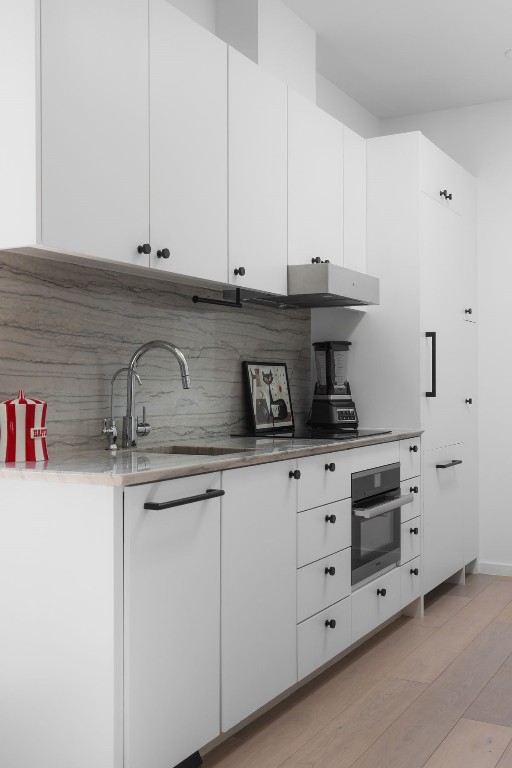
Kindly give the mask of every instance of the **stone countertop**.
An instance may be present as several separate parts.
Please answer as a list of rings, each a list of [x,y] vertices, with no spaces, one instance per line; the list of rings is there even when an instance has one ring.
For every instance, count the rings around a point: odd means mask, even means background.
[[[385,434],[340,441],[332,440],[250,437],[196,439],[172,444],[173,450],[182,452],[167,452],[165,447],[138,448],[131,450],[119,450],[114,454],[107,450],[81,451],[74,454],[69,449],[50,452],[49,462],[36,462],[0,463],[0,479],[44,480],[52,482],[125,486],[195,475],[276,461],[298,458],[417,437],[421,435],[421,430],[395,430]]]

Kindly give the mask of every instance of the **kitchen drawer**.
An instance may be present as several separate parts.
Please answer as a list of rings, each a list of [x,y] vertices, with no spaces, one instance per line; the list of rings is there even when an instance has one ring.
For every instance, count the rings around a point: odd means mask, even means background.
[[[400,440],[400,468],[401,480],[405,480],[414,477],[419,476],[421,472],[421,442],[419,437],[408,440]]]
[[[350,451],[341,451],[302,458],[298,460],[298,465],[301,475],[298,485],[298,507],[299,511],[319,506],[350,497],[351,493],[350,461],[349,457]]]
[[[297,630],[298,660],[298,680],[302,679],[344,650],[351,644],[351,596],[339,602],[298,625]],[[336,622],[334,627],[328,626],[325,622]]]
[[[357,448],[350,451],[351,461],[351,473],[399,462],[400,458],[399,441],[395,441],[376,445]]]
[[[400,567],[401,575],[401,607],[404,607],[422,595],[421,586],[422,579],[421,566],[421,557],[417,557],[404,565]]]
[[[412,518],[421,515],[421,493],[420,478],[416,477],[411,480],[405,480],[400,483],[402,497],[411,493],[414,493],[414,499],[412,503],[404,505],[401,509],[401,524]],[[419,492],[413,492],[416,487]]]
[[[401,524],[401,555],[400,564],[406,563],[421,554],[421,517],[415,517]]]
[[[339,601],[351,593],[351,548],[341,551],[297,569],[297,623],[301,622],[314,614]]]
[[[298,513],[297,532],[297,566],[300,567],[351,546],[351,498]]]
[[[395,614],[399,612],[401,607],[400,591],[401,587],[401,568],[394,569],[352,593],[351,599],[352,611],[352,642],[356,641],[368,633]],[[383,595],[381,590],[386,590]]]

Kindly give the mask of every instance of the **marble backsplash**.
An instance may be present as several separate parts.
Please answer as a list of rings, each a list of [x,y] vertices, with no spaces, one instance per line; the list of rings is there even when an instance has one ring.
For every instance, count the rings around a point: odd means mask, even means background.
[[[241,360],[286,361],[296,422],[303,425],[310,402],[310,311],[252,308],[234,309],[191,303],[192,294],[222,298],[218,292],[174,283],[3,252],[0,256],[0,401],[15,396],[19,389],[48,403],[48,448],[71,446],[83,448],[106,447],[106,438],[101,435],[102,420],[110,415],[110,382],[114,371],[127,364],[138,346],[153,339],[168,340],[183,350],[189,365],[192,388],[183,391],[177,361],[163,350],[151,350],[141,359],[138,370],[143,384],[135,389],[138,414],[145,405],[152,432],[139,443],[147,447],[166,444],[178,439],[227,435],[245,429],[245,406]],[[121,374],[115,385],[114,413],[119,429],[126,406],[126,379]]]

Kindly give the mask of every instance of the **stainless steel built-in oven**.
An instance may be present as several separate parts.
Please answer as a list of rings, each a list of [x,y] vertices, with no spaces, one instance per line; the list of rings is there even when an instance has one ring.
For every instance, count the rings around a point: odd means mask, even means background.
[[[400,488],[400,463],[395,463],[352,474],[352,586],[365,582],[396,565],[400,559],[401,507],[413,501],[414,497],[413,493],[402,496]]]

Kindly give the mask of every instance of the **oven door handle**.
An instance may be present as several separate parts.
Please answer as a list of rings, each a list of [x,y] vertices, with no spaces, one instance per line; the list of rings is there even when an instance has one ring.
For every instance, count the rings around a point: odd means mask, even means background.
[[[353,507],[353,515],[367,519],[369,519],[376,517],[389,511],[403,506],[408,504],[413,503],[415,496],[413,492],[409,494],[398,497],[397,498],[371,507],[358,509],[357,507]]]

